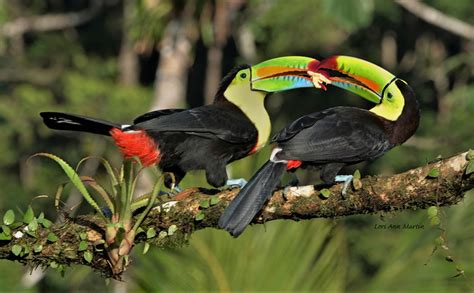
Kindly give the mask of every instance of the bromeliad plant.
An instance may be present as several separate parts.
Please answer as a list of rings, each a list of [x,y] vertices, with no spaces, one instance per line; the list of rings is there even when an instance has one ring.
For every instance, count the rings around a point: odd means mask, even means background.
[[[109,162],[104,159],[100,159],[107,172],[111,184],[109,191],[91,177],[85,176],[79,176],[76,171],[62,159],[54,155],[47,153],[40,153],[33,156],[41,156],[49,158],[55,161],[62,169],[72,183],[84,198],[95,210],[105,223],[105,247],[109,257],[109,264],[114,275],[118,275],[123,272],[128,263],[128,257],[130,252],[134,245],[135,236],[141,224],[151,209],[159,193],[162,181],[162,176],[159,177],[154,185],[152,192],[134,199],[134,195],[138,177],[143,168],[137,159],[125,160],[119,172],[113,169]],[[88,186],[93,189],[104,200],[106,207],[102,209],[86,187]],[[65,183],[59,187],[56,197],[55,204],[58,206]],[[143,207],[147,207],[140,214],[133,224],[133,218],[134,212]],[[79,162],[78,168],[82,162],[90,158],[85,158]]]

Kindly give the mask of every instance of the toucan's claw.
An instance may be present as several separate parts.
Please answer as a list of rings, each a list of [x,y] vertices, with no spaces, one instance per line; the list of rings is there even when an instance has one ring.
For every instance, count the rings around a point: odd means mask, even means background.
[[[171,192],[175,194],[182,192],[182,188],[177,184],[172,184]]]
[[[338,175],[336,176],[335,177],[335,182],[342,182],[344,183],[343,186],[341,193],[344,199],[347,193],[347,190],[349,186],[353,179],[353,175]]]
[[[241,189],[247,184],[247,180],[246,180],[243,178],[239,178],[237,179],[228,179],[226,182],[226,186],[231,187],[229,188],[238,187]]]

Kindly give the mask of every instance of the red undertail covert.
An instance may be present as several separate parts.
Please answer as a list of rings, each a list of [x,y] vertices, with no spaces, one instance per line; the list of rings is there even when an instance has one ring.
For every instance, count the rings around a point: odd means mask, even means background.
[[[301,167],[302,161],[296,160],[289,160],[287,164],[287,170],[295,169],[299,167],[300,165]]]
[[[160,152],[157,143],[149,136],[148,136],[144,130],[132,131],[123,132],[121,129],[113,128],[110,133],[116,144],[120,149],[126,159],[127,158],[138,157],[141,162],[143,166],[150,166],[154,164],[158,164],[160,160]]]

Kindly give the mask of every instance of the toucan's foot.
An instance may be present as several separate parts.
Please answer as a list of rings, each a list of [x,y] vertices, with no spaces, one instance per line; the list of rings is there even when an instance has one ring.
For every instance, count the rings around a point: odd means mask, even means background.
[[[243,178],[240,178],[236,179],[228,179],[226,182],[226,186],[230,187],[228,188],[239,187],[241,189],[247,184],[247,180],[246,180]]]
[[[353,175],[338,175],[336,176],[335,177],[335,182],[343,182],[343,188],[341,193],[344,199],[347,192],[347,190],[349,186],[353,179]]]
[[[175,185],[174,183],[171,187],[171,192],[175,194],[182,192],[182,188],[179,188],[181,187],[177,184]]]

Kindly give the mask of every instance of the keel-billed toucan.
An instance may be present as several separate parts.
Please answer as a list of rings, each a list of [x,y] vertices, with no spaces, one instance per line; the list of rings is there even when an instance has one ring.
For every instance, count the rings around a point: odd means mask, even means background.
[[[213,104],[190,109],[175,109],[159,110],[147,113],[135,119],[132,125],[123,125],[102,120],[76,115],[54,112],[41,112],[44,122],[51,129],[79,131],[111,136],[126,158],[138,157],[144,166],[156,164],[165,172],[174,173],[176,185],[190,170],[204,169],[209,184],[215,187],[223,186],[227,181],[226,164],[247,156],[261,149],[268,141],[271,129],[270,118],[264,106],[264,100],[268,93],[287,90],[295,88],[312,86],[311,79],[307,73],[306,65],[314,59],[294,56],[271,59],[251,67],[246,65],[237,67],[224,77],[216,94]],[[172,184],[168,181],[167,187]]]
[[[333,184],[338,171],[344,166],[379,157],[392,148],[403,143],[415,133],[419,123],[420,111],[414,92],[407,83],[378,66],[357,58],[341,56],[334,56],[318,63],[312,62],[310,67],[311,71],[322,73],[335,85],[348,89],[378,104],[370,110],[351,107],[336,107],[301,117],[275,135],[272,140],[276,145],[270,158],[244,187],[226,209],[219,221],[219,227],[226,230],[236,237],[241,234],[272,194],[285,170],[294,170],[299,167],[312,166],[321,168],[321,179],[327,184]]]

